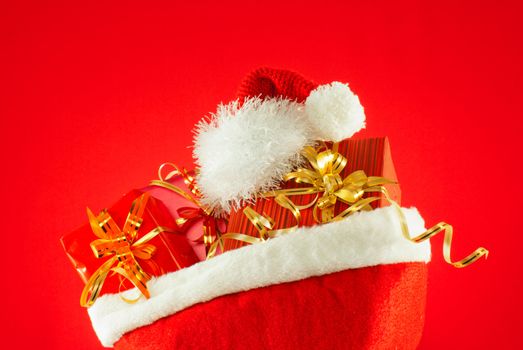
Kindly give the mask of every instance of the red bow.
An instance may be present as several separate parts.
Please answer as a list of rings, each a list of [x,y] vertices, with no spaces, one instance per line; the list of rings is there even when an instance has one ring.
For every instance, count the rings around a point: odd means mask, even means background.
[[[203,220],[203,230],[202,235],[195,240],[196,242],[205,244],[206,249],[215,241],[220,232],[219,227],[219,223],[217,219],[211,215],[201,208],[197,207],[182,207],[177,210],[179,218],[177,221],[180,225],[180,229],[184,232],[190,228],[196,221]]]

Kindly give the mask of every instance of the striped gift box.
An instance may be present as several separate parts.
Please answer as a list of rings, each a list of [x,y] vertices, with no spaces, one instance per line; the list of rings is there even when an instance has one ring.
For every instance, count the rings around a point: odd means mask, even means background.
[[[356,139],[348,139],[341,141],[338,145],[338,152],[347,158],[347,165],[341,173],[342,179],[357,170],[362,170],[369,176],[380,176],[393,180],[397,180],[396,174],[392,159],[389,141],[385,136],[376,138]],[[275,223],[275,229],[279,229],[294,226],[296,221],[291,212],[283,208],[275,202],[274,198],[259,198],[250,206],[257,212],[273,219]],[[246,234],[252,236],[259,236],[258,232],[243,212],[245,206],[231,212],[227,231]],[[298,226],[312,226],[317,224],[313,217],[312,208],[301,210],[301,221]],[[304,205],[314,200],[315,194],[293,196],[292,201],[297,205]],[[400,204],[401,192],[398,185],[385,185],[391,197]],[[229,251],[247,244],[241,241],[232,240],[225,240],[223,251]],[[292,180],[282,183],[281,189],[295,188],[301,186]],[[346,209],[348,205],[339,201],[335,204],[335,215]],[[371,204],[374,208],[384,206],[388,204],[384,199]]]

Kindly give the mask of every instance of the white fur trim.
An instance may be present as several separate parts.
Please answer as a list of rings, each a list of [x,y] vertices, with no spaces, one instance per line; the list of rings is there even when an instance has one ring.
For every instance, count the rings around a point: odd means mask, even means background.
[[[345,220],[298,230],[289,234],[258,244],[248,246],[229,252],[179,271],[164,275],[148,283],[151,296],[149,300],[142,299],[133,305],[123,301],[118,294],[102,295],[88,311],[94,328],[103,345],[110,347],[124,334],[142,326],[150,324],[161,318],[174,314],[195,304],[211,300],[220,296],[276,284],[295,281],[354,268],[404,262],[428,262],[430,258],[430,241],[416,244],[403,238],[395,208],[387,207],[367,212],[356,213]],[[425,230],[423,220],[415,208],[403,209],[411,233],[416,236]]]
[[[310,142],[312,137],[310,129],[305,119],[302,105],[288,100],[277,98],[263,100],[256,97],[246,100],[241,107],[238,101],[219,106],[216,114],[212,115],[210,120],[203,120],[197,126],[195,139],[194,158],[199,167],[198,184],[203,195],[202,202],[217,211],[230,211],[231,207],[238,207],[254,198],[256,193],[275,189],[285,174],[293,170],[301,161],[299,154],[302,148]]]
[[[359,100],[358,96],[353,93],[347,84],[336,82],[320,86],[311,92],[305,103],[305,111],[310,123],[314,128],[318,139],[338,142],[350,137],[360,130],[365,127],[365,118],[364,109]]]

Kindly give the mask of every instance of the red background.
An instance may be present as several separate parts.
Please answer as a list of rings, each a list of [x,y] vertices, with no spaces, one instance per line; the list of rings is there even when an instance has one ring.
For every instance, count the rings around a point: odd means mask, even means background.
[[[231,100],[243,75],[261,65],[290,68],[323,83],[337,80],[349,82],[366,108],[368,123],[367,136],[389,135],[405,204],[417,206],[429,225],[445,219],[456,228],[454,254],[459,258],[481,244],[491,250],[490,258],[461,271],[444,264],[440,252],[442,237],[433,238],[434,257],[431,265],[426,326],[420,349],[459,348],[522,348],[520,318],[522,302],[520,211],[521,203],[520,162],[522,50],[521,11],[516,2],[469,2],[376,1],[304,2],[180,5],[165,3],[100,2],[96,5],[11,1],[2,3],[0,11],[1,59],[0,99],[2,176],[2,234],[1,331],[4,344],[61,349],[100,349],[85,311],[77,305],[82,286],[58,244],[59,237],[85,221],[85,205],[97,210],[114,202],[123,193],[152,179],[159,164],[170,160],[190,166],[191,125],[215,107],[218,102]]]

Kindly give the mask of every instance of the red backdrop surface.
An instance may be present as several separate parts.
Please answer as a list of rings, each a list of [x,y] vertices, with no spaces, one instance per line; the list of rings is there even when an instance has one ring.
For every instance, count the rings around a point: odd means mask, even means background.
[[[401,1],[278,2],[182,5],[166,3],[101,2],[93,6],[76,3],[5,1],[1,4],[0,96],[2,184],[5,191],[1,202],[3,275],[0,286],[2,347],[69,349],[100,349],[85,312],[78,303],[82,285],[61,249],[58,238],[86,221],[85,205],[97,210],[114,202],[120,195],[151,180],[159,163],[171,160],[191,167],[191,128],[196,121],[214,108],[218,102],[231,100],[243,75],[262,64],[293,69],[319,82],[348,81],[366,108],[368,124],[365,136],[389,135],[405,204],[417,206],[429,225],[445,219],[456,227],[454,255],[460,257],[482,244],[492,252],[489,258],[461,271],[444,264],[440,251],[442,237],[434,238],[425,331],[420,349],[522,348],[521,323],[523,285],[519,252],[521,245],[521,146],[522,10],[518,2],[444,1],[433,2]]]

